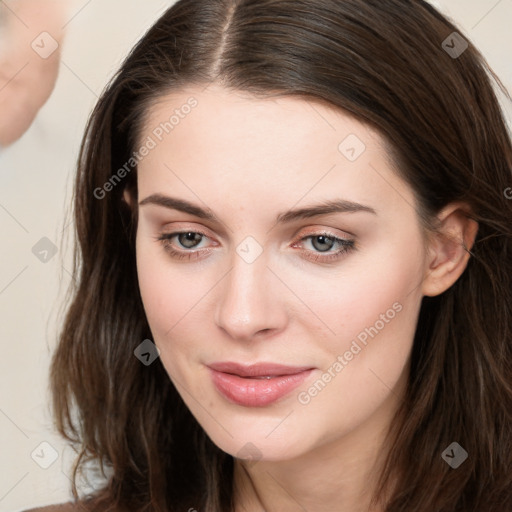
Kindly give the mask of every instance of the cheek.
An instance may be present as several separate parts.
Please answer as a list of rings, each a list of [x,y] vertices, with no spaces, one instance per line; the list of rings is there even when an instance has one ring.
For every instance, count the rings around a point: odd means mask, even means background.
[[[330,332],[321,340],[317,338],[316,352],[324,354],[322,371],[331,373],[324,378],[330,382],[324,387],[328,390],[316,399],[320,393],[314,389],[304,397],[304,403],[315,400],[318,407],[327,406],[334,396],[339,397],[350,409],[364,414],[370,411],[386,397],[402,376],[412,347],[421,300],[421,284],[423,264],[421,241],[412,230],[409,237],[374,244],[371,249],[354,258],[329,281],[330,291],[316,297],[312,293],[308,296],[311,309],[317,311]],[[320,382],[316,388],[324,390]]]
[[[363,424],[378,411],[383,411],[382,406],[402,394],[402,386],[406,386],[408,363],[414,337],[420,300],[412,295],[388,308],[386,302],[379,301],[363,304],[363,309],[367,309],[367,313],[346,321],[345,326],[340,326],[340,335],[329,347],[329,353],[318,379],[301,389],[297,398],[305,422],[309,418],[324,418],[321,426],[317,421],[311,430],[317,429],[323,437],[336,439],[342,433],[347,433]],[[379,318],[382,312],[385,319]],[[326,418],[325,411],[330,411]]]
[[[187,271],[187,265],[175,264],[167,254],[161,241],[157,240],[159,232],[141,219],[138,227],[136,239],[136,257],[138,281],[142,299],[148,320],[152,328],[169,330],[184,314],[186,305],[192,297],[196,295],[198,282],[192,285],[191,280],[193,276]]]
[[[423,273],[423,250],[421,240],[415,229],[410,229],[408,233],[400,237],[390,238],[382,236],[378,239],[373,240],[349,256],[328,274],[308,273],[303,271],[292,279],[300,285],[295,289],[311,311],[318,313],[316,324],[321,319],[328,337],[333,341],[332,348],[340,351],[362,332],[360,339],[364,342],[366,330],[376,326],[377,331],[390,330],[390,326],[397,328],[405,321],[409,330],[411,326],[410,317],[421,300],[421,285]]]
[[[201,330],[205,324],[203,310],[208,301],[212,286],[207,276],[198,279],[198,269],[193,270],[186,263],[182,265],[171,262],[158,242],[144,234],[137,234],[137,269],[140,292],[145,312],[155,343],[161,351],[161,358],[167,370],[174,372],[178,360],[185,354],[196,353],[202,339]]]
[[[147,318],[153,334],[157,339],[157,343],[162,334],[170,330],[178,320],[180,307],[187,292],[187,288],[182,287],[171,275],[171,267],[167,264],[163,248],[159,246],[159,242],[153,239],[139,229],[137,236],[136,248],[137,256],[137,270],[139,286],[142,300]]]
[[[139,286],[144,307],[148,321],[152,330],[156,329],[160,330],[166,314],[165,308],[168,301],[176,301],[173,295],[177,295],[177,288],[168,286],[165,277],[165,268],[162,264],[161,259],[156,257],[155,251],[147,247],[147,244],[141,242],[141,236],[137,234],[137,270]]]
[[[299,390],[296,398],[300,408],[298,417],[310,424],[311,434],[325,440],[337,438],[342,432],[347,433],[363,424],[379,410],[384,410],[383,405],[401,394],[401,386],[406,384],[408,361],[412,347],[421,300],[421,289],[412,284],[418,277],[418,262],[397,261],[392,258],[385,261],[381,259],[380,264],[367,273],[357,273],[358,279],[346,279],[346,288],[331,296],[332,300],[311,306],[321,308],[322,320],[336,331],[336,336],[312,337],[316,344],[311,353],[321,355],[322,364],[317,379]],[[283,436],[292,434],[282,431]],[[310,418],[320,418],[316,422]]]

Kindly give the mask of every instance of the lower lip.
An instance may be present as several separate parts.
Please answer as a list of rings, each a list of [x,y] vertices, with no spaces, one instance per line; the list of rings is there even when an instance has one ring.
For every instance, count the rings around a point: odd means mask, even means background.
[[[251,407],[262,407],[270,404],[274,402],[288,394],[306,380],[313,371],[313,368],[296,374],[274,377],[270,379],[262,379],[244,378],[239,376],[217,371],[210,368],[213,382],[219,392],[230,401],[239,405]]]

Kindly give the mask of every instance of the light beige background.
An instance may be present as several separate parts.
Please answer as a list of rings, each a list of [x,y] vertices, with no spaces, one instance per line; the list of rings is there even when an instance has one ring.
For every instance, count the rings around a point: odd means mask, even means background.
[[[52,431],[48,406],[47,375],[50,357],[55,344],[59,308],[70,280],[71,258],[70,245],[64,245],[66,235],[70,243],[69,208],[77,152],[87,117],[103,88],[128,51],[164,9],[172,4],[172,0],[72,0],[67,35],[64,43],[61,70],[55,91],[31,128],[20,141],[0,154],[0,216],[1,238],[0,293],[0,331],[1,341],[0,370],[0,512],[13,512],[34,506],[68,501],[71,497],[69,486],[70,462],[74,454]],[[480,49],[511,92],[512,88],[512,64],[509,56],[512,45],[512,0],[441,0],[434,3],[455,20]],[[59,458],[45,471],[30,456],[42,442],[50,443]],[[48,263],[41,263],[32,252],[32,247],[43,237],[49,238],[60,250]],[[39,461],[50,456],[49,448],[44,446],[35,451],[40,454]],[[512,119],[511,103],[503,100],[508,119]]]

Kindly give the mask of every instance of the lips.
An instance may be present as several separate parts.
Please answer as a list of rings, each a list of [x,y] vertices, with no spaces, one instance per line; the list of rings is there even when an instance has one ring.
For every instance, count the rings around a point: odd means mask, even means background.
[[[313,368],[310,366],[294,367],[271,363],[259,363],[251,365],[245,365],[234,362],[220,362],[207,365],[212,369],[219,372],[240,376],[239,377],[261,378],[281,376],[297,374]]]
[[[208,365],[210,370],[213,383],[219,392],[232,403],[249,407],[262,407],[270,404],[285,396],[298,386],[313,372],[314,368],[307,366],[297,367],[287,366],[271,363],[261,363],[250,365],[244,365],[233,362],[221,362]]]

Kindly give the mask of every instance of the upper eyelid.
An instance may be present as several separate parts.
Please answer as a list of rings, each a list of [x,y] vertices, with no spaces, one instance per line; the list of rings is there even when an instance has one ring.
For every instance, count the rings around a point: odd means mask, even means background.
[[[294,231],[299,234],[304,229],[311,229],[311,235],[331,232],[334,237],[345,239],[357,238],[355,234],[344,229],[329,227],[323,227],[319,224],[314,227],[309,226],[300,228]],[[211,231],[211,228],[196,227],[190,228],[185,226],[185,227],[168,228],[166,231],[163,227],[159,230],[166,234],[172,234],[190,232],[199,233],[210,238],[213,238],[204,231]],[[334,234],[335,231],[341,232],[345,234]],[[175,222],[169,222],[168,224],[175,224]],[[183,224],[187,223],[185,220]],[[192,221],[191,224],[195,224]],[[294,235],[295,237],[299,235]]]

